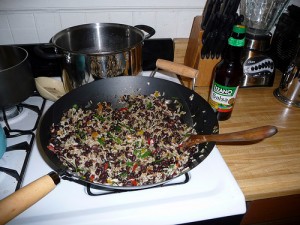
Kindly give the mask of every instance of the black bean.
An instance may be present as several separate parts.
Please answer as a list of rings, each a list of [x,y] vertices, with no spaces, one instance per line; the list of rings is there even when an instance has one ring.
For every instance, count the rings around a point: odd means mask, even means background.
[[[91,167],[93,165],[93,161],[91,160],[85,162],[85,167]]]
[[[145,173],[147,169],[147,167],[143,165],[140,165],[140,173]]]
[[[99,177],[101,180],[105,180],[106,183],[106,179],[108,178],[108,176],[107,172],[102,172],[104,173],[101,173]]]
[[[81,164],[80,159],[78,156],[74,156],[76,157],[75,162],[75,164],[77,167]]]
[[[98,167],[95,172],[96,175],[98,175],[103,172],[103,169],[100,167]]]

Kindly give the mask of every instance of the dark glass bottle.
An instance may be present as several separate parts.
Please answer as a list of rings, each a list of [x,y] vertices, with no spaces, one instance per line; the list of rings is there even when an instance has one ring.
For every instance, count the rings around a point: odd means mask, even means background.
[[[243,68],[241,62],[241,55],[243,48],[245,44],[245,26],[239,25],[235,25],[232,32],[231,36],[228,40],[228,45],[223,55],[222,59],[215,67],[213,73],[213,80],[211,88],[208,102],[217,113],[217,117],[219,121],[226,120],[230,118],[233,108],[241,79],[243,75]]]

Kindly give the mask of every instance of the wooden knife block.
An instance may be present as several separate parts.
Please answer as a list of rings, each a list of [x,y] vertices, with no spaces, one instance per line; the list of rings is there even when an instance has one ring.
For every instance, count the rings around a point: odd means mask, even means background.
[[[184,59],[184,65],[194,68],[199,70],[199,74],[196,80],[196,86],[209,86],[211,85],[212,77],[213,70],[215,66],[221,59],[222,58],[216,59],[202,59],[200,55],[201,54],[202,44],[202,39],[203,31],[201,27],[202,17],[197,15],[194,19],[186,51]],[[182,80],[186,86],[191,87],[191,80],[189,79],[182,78]]]

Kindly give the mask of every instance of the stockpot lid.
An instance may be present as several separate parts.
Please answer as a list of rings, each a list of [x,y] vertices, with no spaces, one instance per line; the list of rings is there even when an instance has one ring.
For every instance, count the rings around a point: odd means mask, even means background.
[[[135,27],[127,25],[122,24],[108,23],[93,23],[89,24],[85,24],[72,27],[63,30],[58,33],[52,37],[52,42],[58,49],[72,53],[85,54],[93,55],[94,54],[109,54],[121,52],[126,51],[130,49],[143,42],[145,38],[144,33],[139,29]]]

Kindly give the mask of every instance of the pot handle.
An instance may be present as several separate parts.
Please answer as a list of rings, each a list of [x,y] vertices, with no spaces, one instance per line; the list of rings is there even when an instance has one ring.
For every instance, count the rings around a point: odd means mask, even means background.
[[[156,31],[155,30],[155,29],[149,26],[145,25],[135,25],[137,26],[133,26],[149,34],[145,35],[145,38],[143,39],[148,39],[154,35]]]
[[[162,59],[157,59],[156,64],[156,69],[150,74],[150,78],[151,76],[153,77],[157,70],[157,69],[161,69],[166,71],[171,72],[184,77],[191,78],[193,81],[192,87],[193,91],[195,89],[195,85],[196,79],[198,75],[199,71],[193,68],[186,66],[182,64],[166,60]]]
[[[63,57],[65,55],[61,54],[53,53],[49,53],[49,49],[53,49],[54,52],[55,46],[51,43],[45,43],[47,44],[37,45],[34,48],[34,50],[35,54],[44,59],[59,59]]]
[[[178,75],[194,79],[195,78],[198,76],[198,70],[192,68],[179,63],[174,62],[162,59],[157,59],[156,63],[156,67],[160,69],[178,74]]]
[[[51,172],[47,175],[45,175],[29,184],[18,190],[12,194],[0,201],[0,224],[5,224],[30,207],[45,196],[54,189],[59,182],[60,182],[60,178],[56,172]]]

